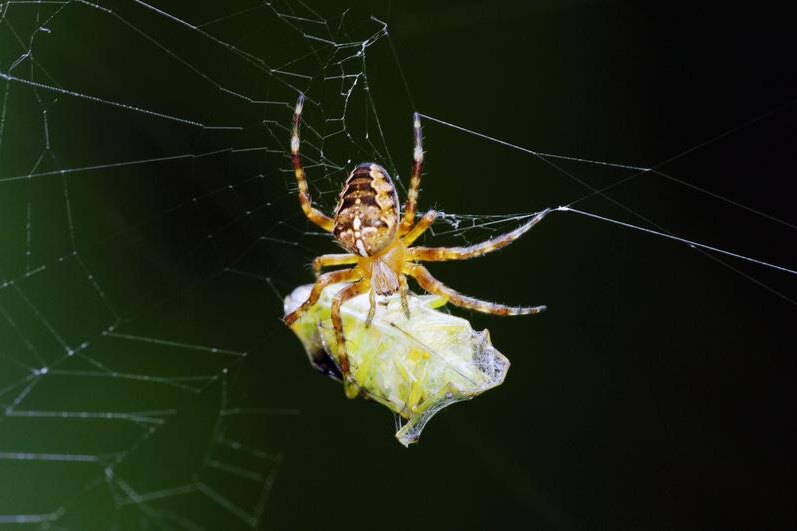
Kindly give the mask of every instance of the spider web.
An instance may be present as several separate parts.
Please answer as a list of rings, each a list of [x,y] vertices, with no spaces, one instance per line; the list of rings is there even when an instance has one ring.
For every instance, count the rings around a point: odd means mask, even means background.
[[[120,528],[207,529],[261,528],[268,525],[269,504],[301,413],[296,383],[283,378],[285,363],[304,364],[298,353],[273,347],[286,333],[279,320],[283,295],[311,278],[307,266],[312,257],[332,249],[329,236],[313,229],[300,212],[286,154],[292,105],[299,90],[307,93],[302,149],[314,199],[328,213],[348,170],[359,161],[374,159],[387,167],[403,194],[411,151],[409,130],[415,84],[406,76],[382,13],[311,6],[301,1],[213,3],[207,6],[144,2],[32,1],[0,2],[0,365],[0,475],[22,479],[0,485],[0,523],[38,525],[53,529]],[[672,156],[651,155],[652,164],[618,163],[502,145],[500,134],[469,126],[466,114],[441,116],[424,108],[428,159],[440,156],[432,171],[468,175],[468,164],[499,173],[483,161],[497,161],[540,180],[533,199],[522,191],[498,209],[487,199],[474,210],[428,178],[420,202],[444,211],[427,241],[464,246],[512,228],[544,208],[563,206],[718,247],[794,270],[794,252],[777,253],[772,243],[741,241],[731,230],[717,237],[714,214],[723,226],[760,228],[782,245],[794,237],[790,222],[689,184],[657,164]],[[793,278],[712,252],[731,270],[736,283],[755,284],[793,305],[795,295]],[[647,178],[654,173],[673,189],[694,194],[693,211],[680,220],[666,209]],[[592,234],[603,222],[559,211],[544,223],[556,225],[535,247],[584,229]],[[772,107],[775,118],[794,121],[794,108]],[[682,147],[711,155],[713,139]],[[701,256],[684,246],[678,261]],[[652,239],[643,244],[671,249],[674,244]],[[731,134],[741,122],[725,126],[720,135]],[[689,230],[697,218],[707,229]],[[649,221],[663,217],[667,228]],[[547,270],[531,266],[533,277]]]

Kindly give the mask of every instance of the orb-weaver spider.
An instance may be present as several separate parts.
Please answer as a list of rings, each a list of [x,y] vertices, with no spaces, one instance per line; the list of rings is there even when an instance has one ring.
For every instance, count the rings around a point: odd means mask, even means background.
[[[544,310],[545,306],[517,307],[488,302],[461,294],[434,278],[418,261],[437,261],[464,260],[480,256],[507,246],[529,230],[548,213],[546,209],[515,230],[484,242],[464,247],[410,247],[413,242],[433,225],[437,213],[430,209],[415,224],[415,218],[423,161],[420,114],[414,112],[414,152],[407,201],[401,218],[397,191],[385,169],[376,163],[361,163],[351,173],[343,186],[333,219],[313,207],[301,158],[299,130],[305,95],[300,94],[294,110],[291,143],[291,160],[298,185],[299,201],[304,214],[315,224],[334,235],[337,241],[349,253],[321,255],[313,260],[313,267],[317,279],[307,300],[283,319],[290,326],[316,303],[325,287],[338,283],[349,283],[332,299],[331,316],[337,343],[340,367],[348,396],[355,396],[345,344],[345,337],[340,314],[341,306],[355,296],[368,292],[370,305],[366,326],[370,324],[376,310],[376,295],[400,294],[403,311],[409,317],[407,276],[412,276],[423,290],[442,296],[456,306],[501,316],[535,314]],[[354,265],[350,268],[320,274],[322,267]]]

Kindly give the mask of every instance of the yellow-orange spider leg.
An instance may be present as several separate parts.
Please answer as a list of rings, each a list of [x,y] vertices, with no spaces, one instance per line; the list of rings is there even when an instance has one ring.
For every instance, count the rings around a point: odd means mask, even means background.
[[[314,223],[323,229],[329,232],[333,231],[334,220],[312,206],[312,202],[299,150],[300,146],[300,140],[299,129],[304,101],[304,95],[300,94],[297,100],[293,116],[293,122],[291,142],[291,158],[293,167],[299,190],[299,199],[301,207],[305,215]]]
[[[410,260],[427,261],[437,261],[464,260],[481,256],[509,245],[519,238],[545,217],[551,210],[547,209],[538,214],[528,222],[514,230],[489,240],[474,245],[463,247],[415,247],[408,250]]]
[[[536,314],[545,310],[546,306],[524,307],[509,306],[485,301],[464,295],[445,285],[433,277],[425,267],[417,264],[406,264],[404,268],[405,274],[412,276],[425,291],[442,296],[454,305],[484,313],[503,316]]]
[[[408,301],[408,297],[409,289],[408,284],[406,278],[404,274],[399,274],[400,292],[400,296],[402,308],[403,312],[408,320],[410,317],[410,313]]]
[[[343,265],[349,265],[357,263],[357,258],[354,254],[344,253],[342,254],[327,254],[316,257],[313,261],[312,265],[314,273],[317,279],[321,273],[322,268]]]
[[[376,307],[376,294],[374,289],[370,289],[369,294],[369,310],[365,324],[366,327],[370,327],[372,321],[375,315]]]
[[[406,234],[401,239],[404,244],[408,246],[412,244],[416,240],[427,230],[432,226],[437,216],[437,212],[433,210],[429,210]]]
[[[331,308],[331,318],[336,338],[337,346],[337,352],[339,360],[341,372],[344,378],[344,384],[346,384],[346,394],[349,395],[351,390],[350,386],[350,367],[345,345],[345,336],[340,312],[342,304],[348,300],[364,292],[367,287],[367,283],[363,282],[357,282],[343,289],[334,296]]]
[[[412,227],[414,223],[422,171],[423,165],[423,154],[422,137],[420,116],[417,112],[413,114],[413,127],[414,141],[413,162],[411,168],[411,174],[409,184],[408,195],[404,211],[404,215],[398,231],[400,235],[407,233]]]
[[[284,317],[284,322],[290,326],[304,313],[316,304],[324,288],[335,283],[351,281],[357,279],[360,275],[354,268],[330,272],[323,275],[316,281],[307,300],[295,310]]]

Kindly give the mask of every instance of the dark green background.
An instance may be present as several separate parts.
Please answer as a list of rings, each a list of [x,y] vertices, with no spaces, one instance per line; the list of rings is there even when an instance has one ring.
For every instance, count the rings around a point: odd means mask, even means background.
[[[131,450],[131,425],[4,417],[0,425],[0,451],[99,453],[128,448],[115,472],[140,493],[194,481],[212,485],[240,507],[254,508],[260,489],[207,466],[209,456],[261,472],[270,482],[261,529],[782,529],[794,526],[795,276],[724,258],[730,267],[676,243],[567,213],[554,213],[512,248],[474,262],[434,265],[436,276],[466,293],[509,303],[548,304],[542,317],[506,319],[467,315],[513,363],[505,384],[470,403],[455,406],[434,417],[417,446],[405,450],[394,440],[391,414],[372,403],[345,400],[341,388],[310,370],[297,339],[280,325],[280,294],[311,280],[308,260],[335,245],[311,233],[299,210],[284,154],[290,109],[236,101],[109,16],[77,7],[60,14],[32,48],[61,87],[199,122],[240,126],[237,131],[203,129],[78,98],[43,92],[13,82],[0,157],[0,177],[26,175],[42,150],[42,108],[48,108],[52,154],[37,172],[162,156],[222,151],[212,155],[0,184],[4,279],[24,275],[25,206],[34,204],[33,263],[53,264],[73,247],[63,221],[65,180],[75,221],[78,256],[106,293],[124,333],[248,352],[198,394],[110,379],[100,383],[46,376],[29,410],[121,411],[174,408],[164,427]],[[406,176],[410,159],[410,115],[415,110],[538,151],[648,167],[698,148],[656,169],[791,223],[796,223],[793,196],[797,106],[785,106],[796,97],[793,18],[775,7],[731,8],[724,4],[643,5],[637,2],[508,2],[324,5],[323,14],[336,24],[341,10],[352,8],[342,24],[358,39],[378,27],[368,15],[388,21],[390,34],[367,50],[367,79],[393,161],[378,161]],[[427,157],[420,207],[469,214],[525,213],[572,202],[590,193],[563,172],[600,188],[634,172],[557,161],[559,171],[536,158],[427,121],[424,130]],[[116,505],[100,467],[0,460],[0,514],[43,513],[64,507],[56,524],[69,529],[182,528],[186,519],[208,529],[235,529],[243,523],[199,493],[143,504]],[[643,173],[608,193],[613,199],[678,235],[795,268],[794,230],[655,175]],[[135,374],[220,374],[226,359],[194,351],[180,359],[167,348],[111,341],[99,333],[116,320],[85,284],[86,274],[75,259],[62,269],[21,282],[22,289],[70,344],[90,338],[93,358]],[[261,99],[288,101],[293,95],[250,63],[141,7],[116,1],[106,6],[226,88]],[[269,15],[233,18],[209,31],[274,66],[303,54],[309,43]],[[354,142],[329,140],[330,158],[354,163],[374,155],[353,125]],[[220,433],[277,456],[276,464],[224,453],[212,442]],[[645,221],[600,197],[590,197],[574,207],[645,226]],[[3,288],[0,305],[20,322],[38,323],[10,288]],[[167,4],[162,9],[193,22],[212,19],[213,8]],[[311,59],[285,67],[317,76],[302,89],[329,98]],[[46,329],[25,330],[48,360],[59,356]],[[336,174],[315,171],[324,206],[334,199]],[[8,28],[0,30],[4,74],[19,46]],[[227,407],[281,409],[278,413],[220,418],[220,403]],[[31,35],[32,15],[14,11],[5,15],[21,35]],[[11,358],[24,351],[4,334],[0,347]],[[323,125],[320,109],[310,106],[307,120]],[[365,108],[359,92],[353,98],[353,118]],[[23,375],[3,369],[3,387]],[[275,153],[228,151],[264,145]],[[299,5],[280,3],[283,13]]]

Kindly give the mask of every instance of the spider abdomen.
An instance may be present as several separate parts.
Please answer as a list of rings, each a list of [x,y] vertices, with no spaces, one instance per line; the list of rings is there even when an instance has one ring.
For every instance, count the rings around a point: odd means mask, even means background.
[[[336,207],[333,233],[340,244],[348,251],[361,256],[372,256],[387,247],[395,238],[398,226],[399,216],[398,195],[390,176],[383,167],[373,163],[366,163],[358,166],[353,170],[343,187]]]

